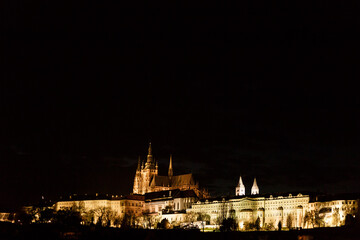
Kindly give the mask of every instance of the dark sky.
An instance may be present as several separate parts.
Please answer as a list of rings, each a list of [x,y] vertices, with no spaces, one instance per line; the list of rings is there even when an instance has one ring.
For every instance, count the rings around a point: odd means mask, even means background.
[[[169,154],[173,154],[174,174],[193,172],[202,186],[208,188],[213,195],[233,193],[240,173],[249,192],[255,176],[261,192],[310,191],[341,192],[358,192],[360,184],[359,145],[359,91],[356,84],[359,80],[359,2],[355,1],[241,1],[236,5],[220,4],[210,1],[191,3],[169,1],[164,3],[137,3],[81,1],[12,1],[3,1],[2,45],[0,99],[0,208],[14,207],[38,200],[43,194],[48,200],[72,193],[96,193],[126,194],[131,192],[138,155],[145,159],[148,142],[152,140],[154,156],[159,161],[161,174],[167,172]]]

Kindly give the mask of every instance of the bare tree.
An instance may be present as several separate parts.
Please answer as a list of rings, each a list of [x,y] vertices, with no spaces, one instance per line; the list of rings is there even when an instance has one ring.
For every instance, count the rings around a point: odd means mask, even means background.
[[[197,220],[197,216],[196,213],[192,212],[188,212],[185,217],[185,221],[191,223],[195,222]]]
[[[91,209],[90,210],[83,212],[82,217],[83,223],[86,225],[90,225],[94,224],[95,218],[95,210]]]
[[[332,225],[335,226],[340,226],[340,219],[339,208],[335,208],[333,213],[332,216]]]
[[[114,211],[109,208],[107,208],[105,213],[104,218],[106,226],[111,226],[113,223],[117,215],[115,211]]]

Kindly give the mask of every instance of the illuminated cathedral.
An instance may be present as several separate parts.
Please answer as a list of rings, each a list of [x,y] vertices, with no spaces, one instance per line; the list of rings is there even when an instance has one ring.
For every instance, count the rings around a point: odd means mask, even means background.
[[[153,157],[151,143],[149,144],[148,152],[146,160],[142,162],[139,156],[139,159],[134,181],[133,190],[133,194],[146,194],[144,193],[163,191],[176,189],[185,190],[194,190],[197,194],[199,191],[199,185],[195,181],[193,177],[192,173],[180,175],[173,175],[172,160],[172,155],[170,155],[169,167],[167,176],[162,176],[158,175],[158,164]]]

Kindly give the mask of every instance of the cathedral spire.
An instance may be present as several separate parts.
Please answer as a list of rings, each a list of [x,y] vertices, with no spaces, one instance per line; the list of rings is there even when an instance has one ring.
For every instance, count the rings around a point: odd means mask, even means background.
[[[142,170],[141,169],[141,160],[139,155],[138,160],[137,172],[138,171]]]
[[[173,176],[172,161],[172,155],[170,155],[170,160],[169,165],[168,176],[171,178]]]
[[[148,155],[152,155],[152,151],[151,142],[149,142],[148,153]]]
[[[147,158],[147,162],[151,163],[153,159],[152,153],[152,149],[151,142],[149,142],[148,153]]]
[[[245,187],[242,180],[242,177],[240,176],[238,184],[236,188],[236,196],[241,196],[245,195]]]
[[[256,178],[254,178],[253,186],[252,187],[251,191],[251,195],[255,195],[259,194],[259,188],[256,181]]]

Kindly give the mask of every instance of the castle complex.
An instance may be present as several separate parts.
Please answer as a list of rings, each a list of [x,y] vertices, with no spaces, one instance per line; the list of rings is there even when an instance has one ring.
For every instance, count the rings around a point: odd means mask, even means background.
[[[158,176],[158,163],[154,160],[152,152],[151,142],[149,145],[147,158],[146,161],[142,162],[139,156],[138,164],[135,176],[133,188],[133,194],[143,194],[151,192],[156,192],[160,191],[176,189],[185,190],[193,190],[198,193],[200,187],[195,182],[191,173],[187,174],[179,175],[173,175],[172,161],[172,155],[170,155],[169,167],[167,176]]]
[[[344,225],[347,218],[359,218],[359,195],[354,194],[336,195],[303,194],[298,192],[278,194],[261,194],[255,177],[249,195],[247,193],[241,176],[235,188],[235,195],[212,198],[203,195],[199,189],[199,185],[195,182],[192,174],[174,175],[172,165],[172,156],[170,155],[169,167],[167,176],[158,176],[158,164],[153,157],[151,144],[150,142],[146,160],[142,162],[140,158],[136,169],[132,194],[125,196],[97,195],[93,196],[88,195],[80,196],[75,194],[54,203],[50,207],[57,211],[69,209],[80,209],[82,217],[91,214],[95,223],[104,219],[104,212],[111,211],[117,218],[124,219],[129,216],[136,220],[134,224],[138,227],[153,228],[152,223],[167,219],[171,225],[176,226],[193,223],[198,217],[193,216],[206,216],[206,225],[217,228],[223,219],[234,218],[240,230],[248,230],[247,226],[257,223],[262,229],[273,230],[280,227],[289,228],[299,228],[332,227]],[[114,222],[111,226],[118,226]]]

